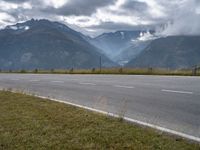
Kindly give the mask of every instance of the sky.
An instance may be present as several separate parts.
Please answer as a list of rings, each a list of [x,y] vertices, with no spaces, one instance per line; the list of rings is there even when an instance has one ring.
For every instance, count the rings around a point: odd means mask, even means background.
[[[130,30],[145,29],[156,28],[156,30],[159,34],[168,35],[179,35],[181,34],[200,35],[200,0],[0,0],[0,28],[13,24],[20,22],[26,21],[33,18],[36,19],[48,19],[54,21],[58,21],[63,23],[74,29],[91,36],[95,36],[102,33],[107,32],[113,32],[119,30]]]

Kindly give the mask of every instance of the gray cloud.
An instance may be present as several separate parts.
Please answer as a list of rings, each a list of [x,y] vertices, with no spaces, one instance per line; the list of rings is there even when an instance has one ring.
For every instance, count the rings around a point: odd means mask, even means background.
[[[19,21],[25,21],[32,18],[40,19],[43,18],[51,20],[59,21],[66,24],[75,29],[79,29],[79,31],[84,32],[89,32],[98,34],[101,32],[106,32],[120,30],[134,30],[144,28],[152,28],[158,25],[167,23],[168,21],[171,22],[166,25],[164,31],[159,28],[159,32],[163,34],[169,35],[173,34],[200,34],[200,1],[198,0],[142,0],[142,2],[138,0],[69,0],[64,4],[56,8],[53,4],[58,2],[58,0],[38,0],[0,0],[0,26],[13,23],[13,24]],[[28,9],[27,5],[32,6]],[[192,22],[190,24],[187,22]]]
[[[149,30],[154,29],[155,25],[135,25],[135,26],[123,23],[119,23],[107,22],[103,22],[99,25],[94,25],[87,28],[86,29],[90,30],[94,30],[95,32],[94,36],[97,35],[99,35],[105,32],[114,32],[120,30],[132,31],[141,30]]]
[[[126,3],[124,3],[121,7],[125,9],[126,10],[133,11],[142,12],[147,10],[148,9],[148,5],[144,2],[140,2],[133,0],[135,1],[126,1]]]
[[[30,0],[6,0],[6,2],[17,3],[21,3],[29,1]]]
[[[146,28],[146,29],[151,28],[152,28],[152,25],[146,25],[148,26],[140,25],[131,25],[123,23],[119,23],[107,22],[103,22],[99,25],[94,25],[89,27],[89,29],[99,30],[97,29],[105,30],[109,31],[109,30],[113,31],[120,30],[125,30],[123,29],[130,30],[140,30]]]
[[[152,15],[149,13],[149,9],[150,9],[148,5],[146,5],[148,4],[144,2],[140,2],[135,0],[127,0],[121,7],[126,13],[133,14],[133,15],[138,17],[142,20],[152,20],[156,22]]]
[[[60,15],[68,16],[69,15],[90,15],[94,13],[98,8],[106,6],[114,3],[115,0],[72,0],[67,3],[67,4],[62,7],[58,9],[49,8],[44,10],[45,11],[52,12],[53,9],[54,13],[56,13]]]

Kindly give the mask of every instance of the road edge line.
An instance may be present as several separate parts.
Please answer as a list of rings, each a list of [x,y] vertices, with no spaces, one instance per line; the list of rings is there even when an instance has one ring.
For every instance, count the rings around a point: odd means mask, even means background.
[[[200,142],[200,138],[190,135],[180,132],[166,128],[162,127],[152,124],[137,120],[127,117],[123,117],[123,119],[129,122],[144,126],[152,128],[163,132],[171,134],[187,139],[198,142]],[[70,102],[57,99],[45,97],[46,96],[35,96],[43,99],[45,99],[62,103],[81,108],[91,111],[96,112],[107,115],[112,117],[119,118],[120,118],[120,116],[116,114],[100,110],[86,106],[78,104],[72,103]]]
[[[124,120],[129,122],[143,126],[149,127],[153,129],[154,129],[167,133],[181,137],[185,139],[191,140],[196,142],[200,143],[200,138],[187,134],[170,129],[166,128],[156,125],[148,123],[134,119],[127,117],[122,117]],[[48,100],[65,104],[73,106],[84,109],[95,112],[110,116],[116,118],[120,118],[120,116],[116,114],[97,109],[82,105],[58,99],[44,96],[37,95],[33,93],[33,94],[28,93],[24,92],[26,93],[22,93],[21,94],[25,94],[31,96],[37,97],[43,99]],[[20,94],[21,93],[20,92],[11,91],[9,92],[16,93]],[[2,91],[1,88],[0,90]]]

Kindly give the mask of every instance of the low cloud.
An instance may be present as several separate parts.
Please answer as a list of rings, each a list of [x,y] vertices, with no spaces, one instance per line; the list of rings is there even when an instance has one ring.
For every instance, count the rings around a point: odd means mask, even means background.
[[[160,34],[168,36],[171,35],[200,35],[200,12],[198,12],[198,10],[200,7],[200,2],[196,0],[184,0],[175,10],[170,13],[174,14],[172,18],[169,17],[169,22],[165,24],[163,28],[157,32],[160,32]]]

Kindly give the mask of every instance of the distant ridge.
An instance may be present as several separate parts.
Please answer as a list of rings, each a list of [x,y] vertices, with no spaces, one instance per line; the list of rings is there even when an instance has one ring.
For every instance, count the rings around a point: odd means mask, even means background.
[[[103,33],[103,34],[96,37],[97,38],[90,39],[90,43],[99,48],[103,50],[104,54],[117,63],[123,65],[129,61],[137,56],[149,43],[149,41],[143,41],[137,40],[140,38],[141,34],[141,33],[145,33],[148,31],[142,30],[136,30],[130,31],[123,30],[114,32],[107,33]],[[151,30],[148,32],[153,33],[155,32]]]
[[[160,38],[155,40],[151,42],[151,44],[147,46],[147,48],[135,58],[130,61],[126,66],[127,67],[133,67],[144,68],[148,67],[159,68],[168,68],[173,69],[190,68],[195,66],[196,65],[200,65],[200,36],[168,36],[170,37]]]

